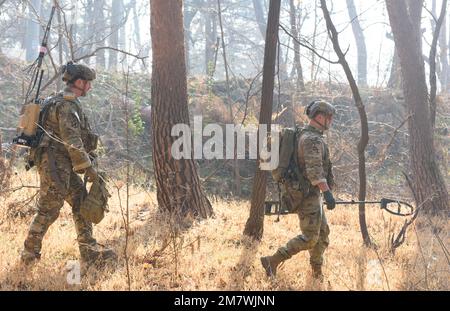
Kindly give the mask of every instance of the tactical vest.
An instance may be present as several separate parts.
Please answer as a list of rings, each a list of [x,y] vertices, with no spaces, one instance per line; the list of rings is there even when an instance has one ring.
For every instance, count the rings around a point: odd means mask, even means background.
[[[66,151],[64,144],[60,142],[58,114],[57,110],[60,105],[66,102],[70,102],[74,104],[75,110],[80,123],[81,135],[81,139],[85,149],[88,154],[95,150],[98,144],[98,136],[92,133],[87,119],[78,102],[75,98],[65,98],[62,92],[55,96],[47,98],[42,105],[39,120],[37,134],[36,145],[30,149],[28,159],[27,169],[39,164],[43,153],[50,145],[52,145],[64,152]]]

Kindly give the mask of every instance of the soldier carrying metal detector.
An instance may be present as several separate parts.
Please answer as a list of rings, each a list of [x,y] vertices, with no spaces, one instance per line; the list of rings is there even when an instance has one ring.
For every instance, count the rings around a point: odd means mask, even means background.
[[[265,215],[277,215],[291,213],[297,213],[300,221],[301,234],[288,241],[285,245],[280,247],[272,256],[261,257],[261,263],[268,276],[275,276],[277,268],[282,262],[290,258],[299,252],[307,250],[310,255],[310,261],[313,277],[319,280],[323,280],[322,267],[324,253],[329,244],[329,235],[330,231],[322,202],[322,196],[329,211],[333,210],[337,204],[358,204],[362,202],[350,201],[336,201],[333,195],[334,179],[328,146],[324,140],[323,132],[330,129],[336,110],[330,103],[322,100],[317,100],[310,103],[306,109],[306,114],[310,120],[309,125],[304,128],[284,129],[281,134],[279,153],[279,167],[271,172],[279,187],[279,201],[269,201],[265,203]],[[399,201],[385,198],[379,201],[365,201],[366,204],[378,203],[385,210],[395,215],[406,216],[413,214],[413,208],[408,204]],[[397,210],[391,207],[393,203],[398,203]]]

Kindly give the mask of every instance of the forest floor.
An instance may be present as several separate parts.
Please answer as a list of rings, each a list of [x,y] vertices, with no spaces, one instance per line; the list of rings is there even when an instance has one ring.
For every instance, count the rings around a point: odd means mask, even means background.
[[[298,217],[294,215],[281,216],[280,222],[276,222],[276,216],[265,217],[264,236],[260,243],[252,243],[241,235],[251,206],[248,201],[212,201],[215,217],[194,224],[192,228],[174,237],[171,233],[171,225],[157,213],[156,193],[130,187],[129,204],[130,234],[127,249],[131,290],[450,290],[450,268],[447,251],[450,225],[447,218],[431,219],[423,215],[407,231],[406,241],[392,254],[389,249],[391,233],[398,233],[404,220],[390,215],[375,206],[367,206],[367,216],[369,231],[377,249],[363,248],[359,227],[357,206],[339,206],[332,212],[326,211],[331,231],[330,238],[331,243],[325,254],[324,272],[326,281],[321,284],[314,282],[310,275],[309,256],[307,252],[301,252],[288,261],[280,268],[276,279],[267,279],[258,257],[273,253],[280,246],[299,233]],[[65,205],[58,220],[51,226],[44,240],[41,260],[34,266],[27,268],[20,265],[19,256],[32,215],[29,211],[32,201],[27,206],[27,200],[37,189],[24,188],[11,193],[7,198],[0,198],[0,290],[128,290],[128,281],[124,254],[125,240],[124,220],[120,209],[126,209],[126,188],[122,181],[111,182],[110,211],[102,222],[93,229],[98,242],[114,248],[119,255],[119,262],[115,267],[89,273],[78,285],[70,285],[67,281],[67,263],[79,257],[75,231],[69,206]],[[13,177],[11,188],[27,185],[37,185],[38,179],[35,171],[22,176],[20,181],[17,176]],[[433,233],[430,229],[432,223],[435,229]]]

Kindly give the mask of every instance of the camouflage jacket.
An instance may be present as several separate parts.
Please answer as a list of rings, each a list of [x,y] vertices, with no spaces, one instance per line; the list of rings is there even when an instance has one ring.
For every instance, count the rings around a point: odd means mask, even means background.
[[[316,186],[320,183],[327,182],[330,188],[334,186],[334,177],[332,171],[332,164],[330,159],[330,155],[328,147],[323,138],[323,132],[309,125],[304,130],[298,142],[298,163],[301,168],[303,168],[303,173],[312,186]]]
[[[44,136],[38,147],[43,151],[51,145],[57,152],[65,153],[69,156],[72,163],[72,167],[75,172],[79,172],[91,166],[91,160],[89,154],[95,150],[97,146],[98,136],[92,133],[88,120],[81,108],[80,103],[73,93],[69,89],[65,89],[64,91],[48,99],[48,109],[46,109],[45,116],[43,122],[43,127],[47,133]]]

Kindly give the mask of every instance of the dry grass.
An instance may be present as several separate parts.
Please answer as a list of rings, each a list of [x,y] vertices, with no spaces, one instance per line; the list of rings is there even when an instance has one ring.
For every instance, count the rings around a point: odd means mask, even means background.
[[[259,262],[259,256],[273,253],[282,244],[298,233],[298,220],[295,215],[282,216],[280,222],[275,222],[276,217],[266,217],[264,237],[261,243],[252,243],[241,236],[248,215],[249,203],[241,201],[213,202],[215,217],[196,224],[176,240],[175,252],[172,243],[160,251],[170,231],[168,223],[157,214],[155,194],[135,188],[131,190],[129,258],[132,290],[449,290],[449,264],[442,248],[430,230],[429,222],[423,219],[408,230],[406,242],[392,255],[389,251],[388,236],[395,226],[397,232],[403,221],[391,217],[374,206],[368,208],[367,214],[370,234],[378,246],[377,251],[361,247],[357,206],[341,206],[327,214],[331,230],[330,245],[325,254],[326,258],[324,269],[326,280],[323,284],[315,284],[310,277],[308,254],[303,252],[295,256],[281,267],[276,280],[267,279]],[[66,263],[70,260],[75,260],[79,257],[74,226],[68,205],[64,207],[59,218],[51,227],[44,240],[42,258],[34,267],[26,269],[19,265],[19,254],[31,219],[30,215],[19,213],[20,217],[10,211],[20,209],[20,203],[30,196],[35,189],[22,189],[5,198],[0,198],[0,290],[127,290],[127,279],[123,251],[125,237],[117,191],[113,191],[114,195],[110,202],[110,212],[100,225],[95,227],[95,236],[100,243],[112,246],[119,254],[120,260],[117,268],[92,273],[78,285],[68,285],[66,281]],[[442,230],[437,233],[448,247],[448,219],[434,220],[433,223]],[[29,173],[22,182],[29,185],[37,183],[36,173]],[[177,253],[178,277],[174,272],[174,254]],[[122,188],[121,193],[123,203],[125,195]]]

